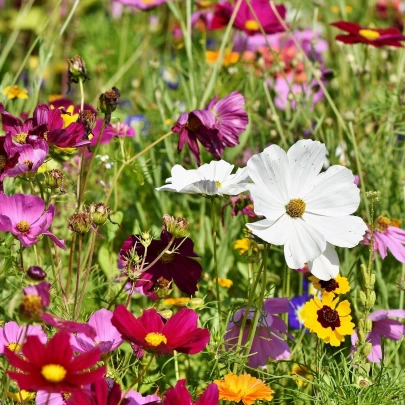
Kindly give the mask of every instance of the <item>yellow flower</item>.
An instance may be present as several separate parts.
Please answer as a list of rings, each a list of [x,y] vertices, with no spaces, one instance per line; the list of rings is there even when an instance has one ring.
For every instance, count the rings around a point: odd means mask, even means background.
[[[293,377],[298,386],[299,387],[303,387],[301,386],[307,385],[307,381],[304,380],[310,380],[313,376],[307,372],[308,368],[306,366],[297,364],[298,363],[294,363],[292,370],[290,373]]]
[[[229,279],[225,278],[218,278],[218,283],[221,287],[225,288],[229,288],[232,287],[233,283],[233,281]],[[214,281],[215,283],[217,279],[214,279]]]
[[[21,403],[34,399],[36,395],[35,392],[30,392],[23,390],[20,391],[16,393],[12,393],[7,391],[7,396],[11,399],[16,402]]]
[[[215,380],[214,383],[218,386],[220,399],[237,402],[242,401],[244,405],[253,405],[256,400],[271,401],[273,398],[272,394],[275,392],[271,388],[265,385],[263,381],[245,373],[245,374],[238,376],[232,373],[225,375],[224,380]]]
[[[5,87],[2,92],[5,95],[10,99],[18,98],[21,99],[28,99],[27,89],[18,87],[17,85],[12,86],[14,87],[9,86]]]
[[[248,252],[250,244],[253,244],[251,240],[247,238],[241,238],[243,239],[238,239],[234,244],[234,248],[235,250],[239,250],[239,253],[242,255]],[[253,246],[253,251],[258,251],[257,247]]]
[[[334,299],[334,294],[328,293],[324,293],[320,301],[316,296],[305,304],[302,312],[302,316],[304,320],[304,325],[309,329],[311,333],[316,333],[318,337],[327,343],[333,346],[340,346],[341,342],[344,342],[344,336],[353,334],[355,325],[351,321],[352,317],[350,316],[351,310],[349,301],[346,300],[339,303],[339,298]]]
[[[240,57],[240,53],[229,51],[231,50],[226,50],[222,64],[224,65],[222,66],[229,66],[230,64],[234,64],[238,62]],[[206,62],[209,64],[214,63],[218,60],[219,56],[219,51],[206,51]]]
[[[163,300],[163,304],[165,305],[182,306],[186,305],[190,300],[190,298],[186,297],[182,297],[178,298],[170,298]]]
[[[344,294],[350,291],[350,285],[348,280],[346,277],[342,277],[339,275],[335,278],[331,279],[327,281],[320,280],[314,276],[309,277],[309,280],[312,281],[314,288],[323,292],[338,294]]]

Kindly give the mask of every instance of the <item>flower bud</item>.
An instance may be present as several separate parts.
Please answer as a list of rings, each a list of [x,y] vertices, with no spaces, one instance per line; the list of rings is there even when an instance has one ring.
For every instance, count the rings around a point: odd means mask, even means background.
[[[349,122],[354,122],[356,119],[354,112],[350,111],[345,111],[347,112],[344,112],[343,116],[344,120],[348,121]]]
[[[117,87],[113,87],[112,89],[100,95],[98,103],[98,110],[103,113],[105,117],[104,121],[106,125],[111,122],[111,115],[116,109],[119,102],[120,92]]]
[[[367,303],[367,307],[371,309],[374,305],[376,300],[376,295],[375,291],[370,291],[370,293],[368,295],[366,305]]]
[[[152,235],[147,231],[145,232],[141,232],[141,238],[140,242],[146,249],[150,245],[153,239]]]
[[[92,111],[88,110],[84,110],[80,112],[79,122],[84,126],[86,134],[90,135],[96,124],[96,117],[94,113]]]
[[[204,304],[204,300],[201,298],[191,298],[189,302],[189,307],[192,309],[196,309],[201,308]]]
[[[188,231],[189,223],[186,219],[182,218],[175,218],[167,214],[166,213],[163,217],[163,224],[167,232],[171,233],[175,238],[184,238],[188,237],[189,233]]]
[[[370,342],[366,342],[362,348],[360,350],[362,355],[365,357],[369,355],[372,349],[372,344]]]
[[[159,311],[159,313],[162,317],[166,319],[170,319],[172,317],[173,313],[174,312],[168,309],[163,310]]]
[[[364,330],[359,327],[358,331],[358,335],[359,341],[360,343],[364,343],[366,341],[367,335],[364,331]]]
[[[60,188],[60,192],[65,195],[66,191],[64,188],[64,183],[65,177],[63,173],[63,172],[58,169],[53,169],[45,173],[47,174],[45,176],[45,177],[47,185],[52,188]]]
[[[105,224],[110,214],[110,208],[104,204],[102,203],[97,204],[93,203],[89,206],[88,210],[91,215],[94,224],[98,226]]]
[[[159,277],[154,286],[154,291],[156,295],[160,298],[163,298],[170,294],[172,290],[171,287],[171,282],[163,277]]]
[[[87,74],[86,66],[84,60],[78,55],[77,54],[74,58],[70,59],[67,60],[68,64],[68,92],[70,92],[71,87],[71,83],[78,83],[80,79],[81,80],[85,83],[86,79],[90,80],[89,76]]]
[[[69,220],[69,229],[81,235],[83,235],[87,233],[91,228],[92,222],[92,218],[89,212],[84,211],[77,213],[73,214]]]
[[[27,271],[27,275],[32,279],[37,281],[41,281],[45,279],[47,275],[47,273],[39,266],[30,266]]]

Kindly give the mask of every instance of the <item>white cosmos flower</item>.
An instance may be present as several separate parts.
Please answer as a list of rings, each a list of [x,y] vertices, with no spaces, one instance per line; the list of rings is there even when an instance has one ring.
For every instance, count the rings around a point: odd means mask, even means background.
[[[249,176],[246,167],[242,169],[238,169],[235,174],[231,174],[233,170],[234,166],[223,160],[218,161],[212,161],[208,164],[203,165],[197,169],[187,170],[178,164],[174,166],[171,171],[172,176],[166,180],[167,184],[156,189],[159,191],[174,191],[180,193],[214,195],[237,195],[247,190],[246,186],[249,180]]]
[[[287,153],[276,145],[272,145],[259,154],[253,156],[247,163],[248,173],[254,184],[247,185],[254,202],[255,213],[265,217],[265,219],[246,225],[253,233],[270,244],[284,245],[284,252],[287,265],[292,269],[302,268],[307,262],[312,274],[322,280],[328,280],[336,276],[339,270],[339,259],[332,245],[343,247],[354,247],[362,240],[367,227],[362,219],[352,215],[358,208],[360,201],[359,190],[354,183],[354,176],[349,169],[337,165],[329,167],[327,171],[320,173],[326,157],[326,148],[321,142],[309,140],[301,140],[291,147]]]

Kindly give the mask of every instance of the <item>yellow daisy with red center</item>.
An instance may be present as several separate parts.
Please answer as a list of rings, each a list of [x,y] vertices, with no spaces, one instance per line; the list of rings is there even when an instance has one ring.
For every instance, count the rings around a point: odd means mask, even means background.
[[[309,329],[311,333],[316,333],[318,337],[332,346],[340,346],[345,339],[345,335],[353,335],[355,325],[352,321],[350,304],[347,299],[339,303],[339,298],[333,298],[336,296],[332,293],[324,293],[320,299],[316,296],[305,304],[302,311],[302,316],[304,320],[304,325]]]
[[[313,284],[313,287],[317,290],[322,291],[322,293],[333,293],[337,295],[344,294],[350,291],[350,285],[348,279],[339,275],[338,276],[327,281],[321,280],[314,276],[310,276],[309,279]]]

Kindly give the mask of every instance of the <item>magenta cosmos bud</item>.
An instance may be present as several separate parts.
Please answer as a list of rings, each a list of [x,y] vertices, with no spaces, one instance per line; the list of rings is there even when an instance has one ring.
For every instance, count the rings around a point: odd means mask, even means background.
[[[37,281],[41,281],[45,279],[47,275],[47,273],[39,266],[30,266],[27,271],[27,275],[32,279]]]
[[[112,321],[112,323],[122,335],[124,339],[147,351],[158,354],[167,354],[172,355],[175,349],[179,353],[195,354],[201,352],[206,346],[210,339],[210,334],[208,329],[197,328],[198,319],[198,315],[191,309],[184,308],[174,315],[167,321],[154,309],[145,310],[141,316],[137,318],[123,305],[119,305],[114,311]]]

